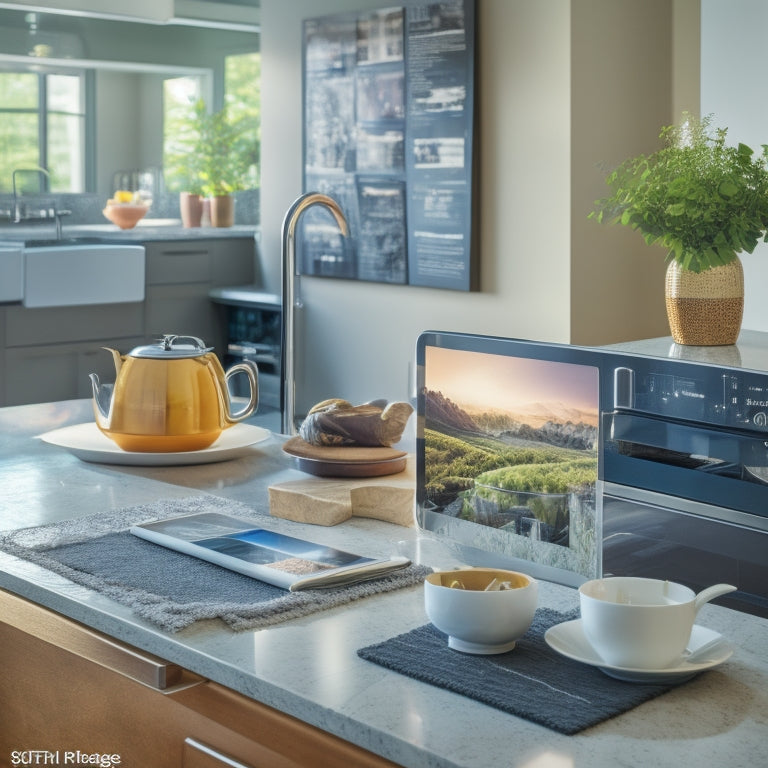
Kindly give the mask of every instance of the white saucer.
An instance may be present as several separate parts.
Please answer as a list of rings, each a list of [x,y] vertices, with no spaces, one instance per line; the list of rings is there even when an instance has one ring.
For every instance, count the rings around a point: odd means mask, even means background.
[[[240,457],[247,454],[251,446],[272,436],[270,431],[258,426],[246,424],[237,424],[223,431],[219,438],[209,447],[199,451],[157,453],[153,452],[136,452],[124,451],[102,433],[93,421],[69,426],[42,434],[38,437],[48,443],[62,447],[83,461],[134,466],[174,466],[213,463]]]
[[[547,630],[544,637],[548,645],[554,650],[571,659],[600,668],[606,675],[629,682],[665,684],[682,682],[700,672],[721,664],[732,655],[734,649],[716,632],[698,625],[694,625],[686,652],[679,662],[668,668],[657,670],[632,669],[607,665],[594,650],[585,637],[580,618],[556,625]]]

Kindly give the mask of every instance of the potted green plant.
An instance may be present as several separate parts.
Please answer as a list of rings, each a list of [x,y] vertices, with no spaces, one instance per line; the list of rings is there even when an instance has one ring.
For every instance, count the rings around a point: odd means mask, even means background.
[[[211,222],[213,226],[230,227],[234,221],[234,200],[232,196],[235,192],[246,188],[248,167],[244,160],[245,154],[241,145],[241,133],[237,124],[229,119],[226,108],[215,112],[208,112],[203,101],[198,101],[195,106],[195,115],[198,128],[198,146],[199,166],[197,170],[203,194],[211,199]]]
[[[666,304],[673,338],[677,343],[700,345],[735,343],[740,329],[743,310],[743,271],[739,255],[743,251],[752,252],[760,240],[768,240],[768,148],[764,145],[760,155],[744,144],[726,145],[727,129],[712,129],[712,115],[699,120],[686,112],[680,125],[664,127],[660,135],[665,145],[655,153],[627,159],[605,179],[611,193],[597,202],[590,216],[599,222],[618,223],[639,231],[648,244],[659,243],[667,249]]]
[[[194,107],[191,103],[189,109],[174,115],[171,135],[172,139],[164,154],[163,171],[166,190],[179,192],[179,205],[183,227],[199,227],[201,223],[203,204],[203,183],[200,177],[201,161],[199,142],[199,127]]]

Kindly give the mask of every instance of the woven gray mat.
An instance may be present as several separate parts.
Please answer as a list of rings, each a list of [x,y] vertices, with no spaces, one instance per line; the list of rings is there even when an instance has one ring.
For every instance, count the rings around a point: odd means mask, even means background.
[[[127,532],[130,525],[183,515],[205,512],[220,512],[264,522],[264,516],[239,503],[210,496],[165,500],[57,523],[0,534],[0,549],[23,559],[33,562],[74,582],[90,588],[132,608],[138,615],[172,633],[203,619],[221,619],[235,630],[262,628],[381,593],[420,584],[430,569],[414,565],[379,579],[336,588],[291,592],[138,538]]]
[[[671,689],[671,684],[638,684],[625,682],[609,677],[598,669],[563,657],[545,643],[544,634],[549,627],[578,617],[579,611],[561,613],[551,609],[539,608],[529,631],[509,653],[488,656],[464,654],[449,648],[446,636],[429,624],[358,651],[360,657],[410,677],[463,695],[506,712],[532,721],[569,736],[628,710]]]

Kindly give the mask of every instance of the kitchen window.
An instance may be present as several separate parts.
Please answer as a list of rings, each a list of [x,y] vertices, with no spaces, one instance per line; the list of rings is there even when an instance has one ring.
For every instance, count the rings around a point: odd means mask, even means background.
[[[12,177],[13,169],[39,167],[47,169],[50,174],[46,181],[46,189],[25,189],[17,191],[29,194],[42,192],[79,193],[86,191],[86,124],[87,78],[84,71],[53,71],[39,72],[19,69],[0,71],[0,192],[11,192],[13,187]],[[32,179],[39,183],[34,175],[24,175],[27,184]]]
[[[260,182],[258,170],[260,163],[261,54],[257,52],[225,56],[225,70],[224,99],[231,120],[243,126],[242,137],[242,165],[249,170],[250,188],[257,188]]]
[[[194,105],[200,99],[209,104],[223,104],[226,108],[229,121],[238,125],[240,131],[238,145],[231,150],[237,164],[246,170],[246,189],[254,189],[259,187],[260,127],[260,75],[261,61],[259,52],[225,56],[223,71],[223,92],[211,93],[211,85],[202,76],[190,75],[166,78],[163,82],[163,159],[165,190],[176,192],[188,189],[187,164],[181,160],[190,150],[197,140],[194,115]]]

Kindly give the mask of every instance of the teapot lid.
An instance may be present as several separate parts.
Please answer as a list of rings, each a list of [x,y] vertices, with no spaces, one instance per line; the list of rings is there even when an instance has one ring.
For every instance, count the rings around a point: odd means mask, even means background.
[[[206,347],[202,339],[192,336],[184,336],[172,334],[166,334],[155,344],[136,347],[129,353],[129,357],[163,359],[178,359],[198,357],[212,351],[214,347]]]

